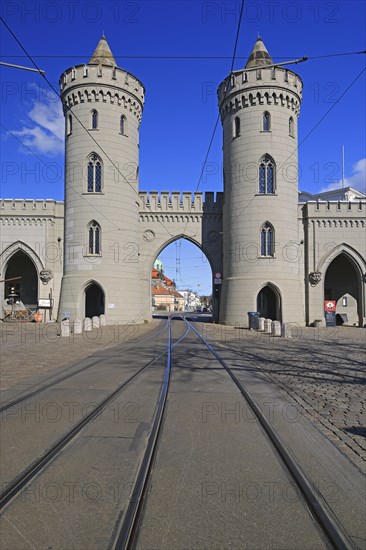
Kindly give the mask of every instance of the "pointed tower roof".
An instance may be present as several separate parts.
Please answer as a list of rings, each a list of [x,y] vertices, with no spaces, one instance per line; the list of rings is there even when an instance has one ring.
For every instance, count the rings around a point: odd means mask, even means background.
[[[260,36],[258,36],[251,53],[246,64],[245,68],[259,67],[274,64]]]
[[[114,67],[118,66],[117,65],[104,34],[103,34],[88,64],[99,64]]]

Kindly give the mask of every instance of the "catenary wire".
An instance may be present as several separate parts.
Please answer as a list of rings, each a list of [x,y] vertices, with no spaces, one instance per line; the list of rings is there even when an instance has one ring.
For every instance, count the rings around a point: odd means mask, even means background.
[[[129,182],[122,173],[117,166],[103,148],[89,131],[80,119],[75,114],[72,109],[72,108],[65,104],[68,111],[71,112],[77,121],[90,137],[92,140],[99,148],[112,165],[122,177],[127,184],[137,196],[139,200],[139,194]],[[14,33],[1,16],[0,15],[0,19],[5,26],[21,48],[34,66],[38,71],[42,71],[41,70],[31,56],[26,50],[20,42]],[[45,74],[39,72],[46,82],[58,97],[62,100],[61,96],[53,85],[48,79]],[[169,236],[173,236],[163,223],[158,218],[158,222],[162,225],[164,229],[169,235]],[[108,219],[119,231],[121,229],[115,223]]]

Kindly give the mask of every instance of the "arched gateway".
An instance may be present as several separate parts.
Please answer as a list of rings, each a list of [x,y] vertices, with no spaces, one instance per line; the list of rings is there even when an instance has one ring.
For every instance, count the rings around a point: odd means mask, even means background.
[[[160,251],[179,237],[188,239],[201,248],[221,283],[214,290],[220,304],[213,318],[229,325],[246,323],[247,313],[257,306],[264,316],[301,324],[320,317],[323,297],[316,285],[324,274],[320,272],[319,257],[329,246],[329,230],[340,241],[345,235],[361,249],[365,244],[356,236],[364,221],[365,204],[352,202],[345,190],[338,198],[336,208],[325,206],[308,197],[305,206],[299,200],[297,176],[298,122],[302,98],[302,80],[292,69],[281,66],[273,67],[273,61],[262,40],[258,37],[246,65],[227,76],[218,88],[220,118],[223,128],[223,160],[224,192],[213,193],[141,192],[139,188],[139,132],[145,100],[145,89],[140,80],[118,66],[103,35],[88,63],[70,67],[60,77],[61,95],[66,123],[65,162],[64,270],[60,294],[59,319],[68,311],[72,317],[101,310],[101,291],[94,285],[85,292],[92,278],[103,287],[103,296],[108,323],[137,323],[151,319],[151,267]],[[94,140],[85,139],[85,127],[93,131]],[[96,300],[99,306],[93,311],[91,303]],[[320,237],[324,240],[321,251],[318,245]],[[335,279],[331,269],[328,279]]]

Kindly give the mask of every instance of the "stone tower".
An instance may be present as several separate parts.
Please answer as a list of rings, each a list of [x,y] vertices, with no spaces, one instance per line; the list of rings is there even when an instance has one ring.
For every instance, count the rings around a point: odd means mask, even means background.
[[[106,40],[103,35],[89,63],[67,69],[61,76],[60,84],[65,120],[65,220],[64,243],[64,273],[62,282],[59,315],[59,319],[69,314],[71,319],[107,313],[108,322],[141,322],[145,315],[141,311],[139,282],[138,179],[139,155],[139,131],[144,101],[144,87],[137,78],[118,67]]]
[[[304,316],[303,253],[298,220],[298,122],[302,93],[302,81],[297,74],[283,67],[273,67],[273,62],[262,40],[258,38],[244,69],[235,71],[222,82],[218,90],[219,106],[223,130],[224,185],[223,233],[224,239],[223,283],[221,299],[220,320],[229,324],[247,322],[247,312],[259,311],[262,316],[287,322],[299,322],[303,324]]]

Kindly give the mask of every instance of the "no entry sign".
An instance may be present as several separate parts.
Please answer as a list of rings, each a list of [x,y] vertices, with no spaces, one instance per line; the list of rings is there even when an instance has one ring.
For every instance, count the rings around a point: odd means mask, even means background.
[[[324,311],[335,312],[336,310],[336,301],[330,300],[324,302]]]

